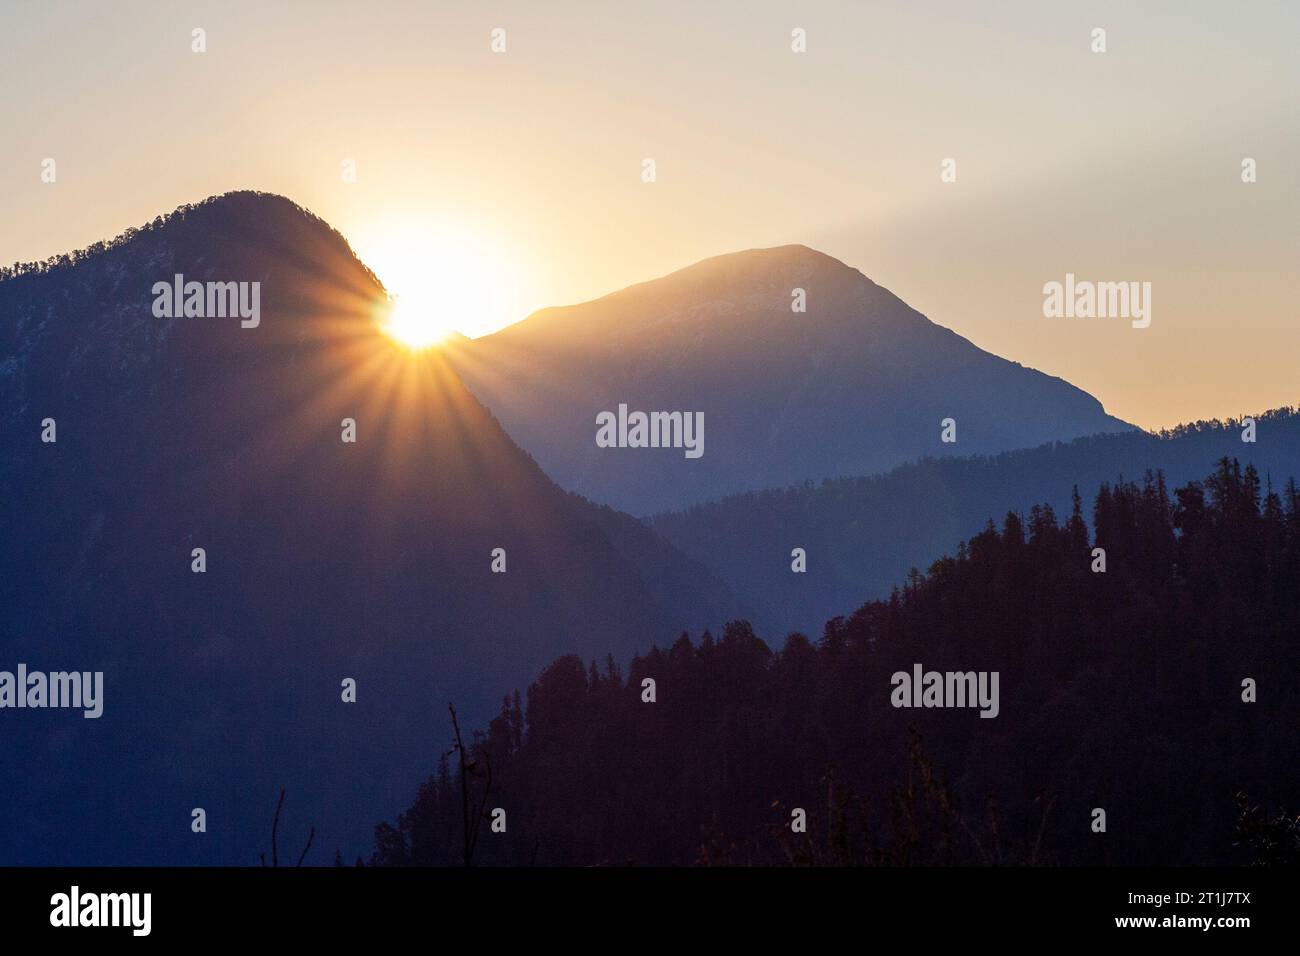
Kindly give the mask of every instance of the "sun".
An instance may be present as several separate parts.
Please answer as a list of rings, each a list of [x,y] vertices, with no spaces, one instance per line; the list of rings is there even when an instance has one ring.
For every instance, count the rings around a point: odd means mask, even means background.
[[[415,351],[436,346],[458,333],[472,337],[493,331],[524,316],[515,312],[518,296],[512,281],[517,274],[499,248],[466,229],[443,223],[407,220],[382,223],[357,235],[352,244],[359,257],[374,271],[391,297],[376,310],[376,321],[395,341]]]
[[[418,294],[427,290],[416,288],[410,293],[397,293],[388,304],[387,313],[380,321],[381,326],[387,334],[400,343],[412,349],[418,350],[439,344],[457,331],[450,319],[442,313],[440,305],[429,296]]]

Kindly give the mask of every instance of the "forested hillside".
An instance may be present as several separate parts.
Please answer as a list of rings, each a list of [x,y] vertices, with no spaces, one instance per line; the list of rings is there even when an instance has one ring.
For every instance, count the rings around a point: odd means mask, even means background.
[[[1269,492],[1254,469],[1225,458],[1208,478],[1170,491],[1159,474],[1101,488],[1088,522],[1079,499],[1063,521],[1047,506],[1005,516],[882,599],[827,622],[820,639],[768,634],[775,651],[744,622],[638,656],[627,671],[561,657],[460,752],[453,745],[405,815],[377,828],[373,862],[385,865],[456,864],[464,859],[466,833],[477,834],[471,857],[483,864],[718,863],[1224,863],[1296,857],[1294,808],[1300,789],[1300,654],[1300,493],[1293,482]],[[891,706],[892,675],[920,664],[929,671],[998,671],[1001,707],[992,720],[969,708],[904,709]],[[794,808],[807,810],[807,834],[789,829]],[[504,811],[505,833],[491,830],[497,809]],[[1098,808],[1106,812],[1106,832],[1093,830]],[[655,702],[644,701],[646,678],[654,680]],[[433,726],[436,741],[448,740],[447,728]]]
[[[989,516],[1028,510],[1035,504],[1051,504],[1059,513],[1069,509],[1072,487],[1090,501],[1104,482],[1141,479],[1147,470],[1162,471],[1171,486],[1197,480],[1222,456],[1254,465],[1265,487],[1281,488],[1287,476],[1300,474],[1300,413],[1285,407],[1246,420],[1196,422],[1156,434],[1136,431],[1087,437],[998,455],[922,459],[881,475],[846,477],[732,496],[684,511],[655,516],[651,527],[728,584],[743,614],[760,630],[782,633],[795,629],[816,629],[827,619],[870,598],[882,597],[914,567],[925,568],[933,558],[980,531]],[[807,573],[791,573],[791,550],[797,547],[807,552]]]

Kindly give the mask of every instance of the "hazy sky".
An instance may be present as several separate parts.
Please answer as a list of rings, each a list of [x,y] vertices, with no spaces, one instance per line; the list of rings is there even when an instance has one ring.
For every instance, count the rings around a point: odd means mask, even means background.
[[[7,4],[0,16],[0,262],[35,259],[78,248],[208,195],[246,187],[285,194],[332,222],[394,291],[443,303],[471,335],[521,318],[536,307],[582,301],[723,252],[800,241],[846,261],[932,318],[995,353],[1067,379],[1095,394],[1113,414],[1148,427],[1295,404],[1300,342],[1300,4],[1292,2],[764,2],[461,2],[53,2]],[[1044,319],[1042,286],[1070,272],[1085,280],[1152,282],[1152,326],[1138,331],[1121,319]],[[191,53],[192,28],[206,29],[207,53]],[[1105,27],[1107,52],[1090,52],[1092,28]],[[1257,160],[1258,182],[1240,181],[1244,157]],[[807,30],[807,53],[791,52],[792,29]],[[940,162],[957,160],[957,182],[940,182]],[[57,160],[57,182],[41,183],[41,161]],[[506,29],[506,53],[490,51],[494,27]],[[655,159],[657,181],[642,183],[642,159]],[[357,182],[343,182],[342,160],[356,160]]]

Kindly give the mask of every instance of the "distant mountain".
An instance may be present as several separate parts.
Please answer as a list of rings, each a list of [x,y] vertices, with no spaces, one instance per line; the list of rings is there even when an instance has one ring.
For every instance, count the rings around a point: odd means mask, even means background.
[[[370,841],[369,822],[400,807],[433,729],[445,727],[449,699],[471,723],[493,712],[498,688],[518,685],[558,653],[625,659],[634,649],[727,616],[725,588],[641,523],[561,490],[515,445],[436,353],[409,354],[379,333],[373,319],[384,290],[335,230],[283,197],[236,192],[185,208],[88,251],[6,275],[0,289],[0,669],[104,671],[104,716],[88,721],[77,711],[0,709],[0,863],[256,863],[266,844],[280,786],[288,788],[280,851],[295,854],[314,824],[316,863],[354,854]],[[257,326],[238,317],[157,317],[155,283],[172,284],[179,273],[186,282],[260,282]],[[208,832],[191,833],[191,810],[206,809]],[[506,574],[490,571],[494,548],[506,549]],[[345,678],[356,680],[356,703],[341,700]],[[192,572],[195,548],[205,549],[206,572]],[[344,419],[355,420],[356,443],[343,442]]]
[[[1157,435],[1140,432],[1095,436],[992,456],[922,460],[881,475],[832,480],[733,496],[680,512],[659,514],[649,521],[655,530],[731,583],[744,611],[762,631],[779,635],[795,629],[815,634],[824,620],[866,599],[884,596],[914,568],[925,570],[938,554],[948,553],[1012,510],[1026,516],[1033,505],[1046,502],[1063,518],[1071,508],[1070,488],[1077,486],[1085,503],[1093,499],[1102,483],[1142,479],[1147,471],[1162,471],[1169,487],[1199,479],[1223,456],[1254,465],[1276,491],[1287,476],[1300,474],[1300,411],[1283,409],[1256,416],[1255,442],[1242,442],[1243,422],[1200,422]],[[797,547],[807,551],[807,572],[791,572],[791,550]]]
[[[1105,413],[1099,401],[1066,382],[993,355],[931,321],[855,269],[802,245],[726,254],[585,304],[546,309],[496,334],[448,347],[447,355],[469,387],[561,486],[635,514],[672,510],[731,493],[832,476],[877,473],[926,455],[990,453],[1098,433],[1131,431],[1134,427]],[[621,403],[633,411],[703,412],[704,454],[691,460],[679,449],[597,447],[597,414],[617,411]],[[941,444],[941,421],[951,417],[957,421],[957,444]],[[791,311],[796,288],[804,290],[806,312]]]

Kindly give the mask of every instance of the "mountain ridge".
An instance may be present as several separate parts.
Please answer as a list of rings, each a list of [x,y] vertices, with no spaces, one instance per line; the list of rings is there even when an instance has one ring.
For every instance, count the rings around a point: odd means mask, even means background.
[[[1200,421],[1155,433],[1139,431],[1091,436],[981,456],[924,458],[875,475],[837,477],[734,495],[645,519],[657,532],[730,583],[744,615],[767,633],[809,632],[854,600],[884,597],[915,568],[925,569],[936,555],[947,553],[1011,511],[1025,517],[1034,505],[1045,504],[1066,515],[1072,506],[1067,490],[1074,486],[1090,501],[1104,483],[1142,479],[1146,473],[1160,472],[1171,486],[1200,479],[1224,456],[1256,467],[1265,483],[1300,473],[1300,410],[1286,407],[1255,415],[1257,441],[1242,442],[1244,419]],[[794,546],[806,549],[808,574],[791,574],[789,553]]]
[[[642,515],[709,500],[730,493],[838,474],[870,474],[928,454],[989,452],[1135,427],[1108,414],[1099,400],[1066,381],[993,354],[925,316],[859,270],[801,243],[719,255],[578,305],[546,308],[496,333],[450,347],[445,352],[465,382],[558,483],[590,498]],[[661,454],[598,451],[594,441],[594,415],[622,403],[648,410],[688,409],[704,412],[717,452],[689,465]],[[940,442],[940,422],[955,417],[960,432],[955,449]],[[807,312],[791,311],[802,289]]]
[[[320,854],[352,856],[369,841],[370,821],[396,808],[450,699],[468,722],[490,714],[498,687],[518,682],[559,651],[603,660],[726,616],[725,588],[639,522],[592,505],[555,485],[467,390],[437,352],[411,354],[382,334],[373,317],[385,291],[337,231],[284,197],[238,192],[193,205],[52,265],[8,274],[0,287],[0,522],[14,546],[0,550],[0,663],[105,672],[104,714],[94,721],[56,712],[27,712],[0,737],[0,764],[43,767],[41,778],[1,785],[7,811],[0,825],[5,863],[256,864],[280,787],[295,818],[316,827]],[[179,272],[189,281],[260,281],[260,324],[246,329],[237,317],[155,317],[151,288]],[[208,812],[209,833],[191,834],[188,813],[197,805]],[[340,698],[343,678],[356,680],[356,703]],[[496,548],[505,549],[506,573],[491,570]]]

